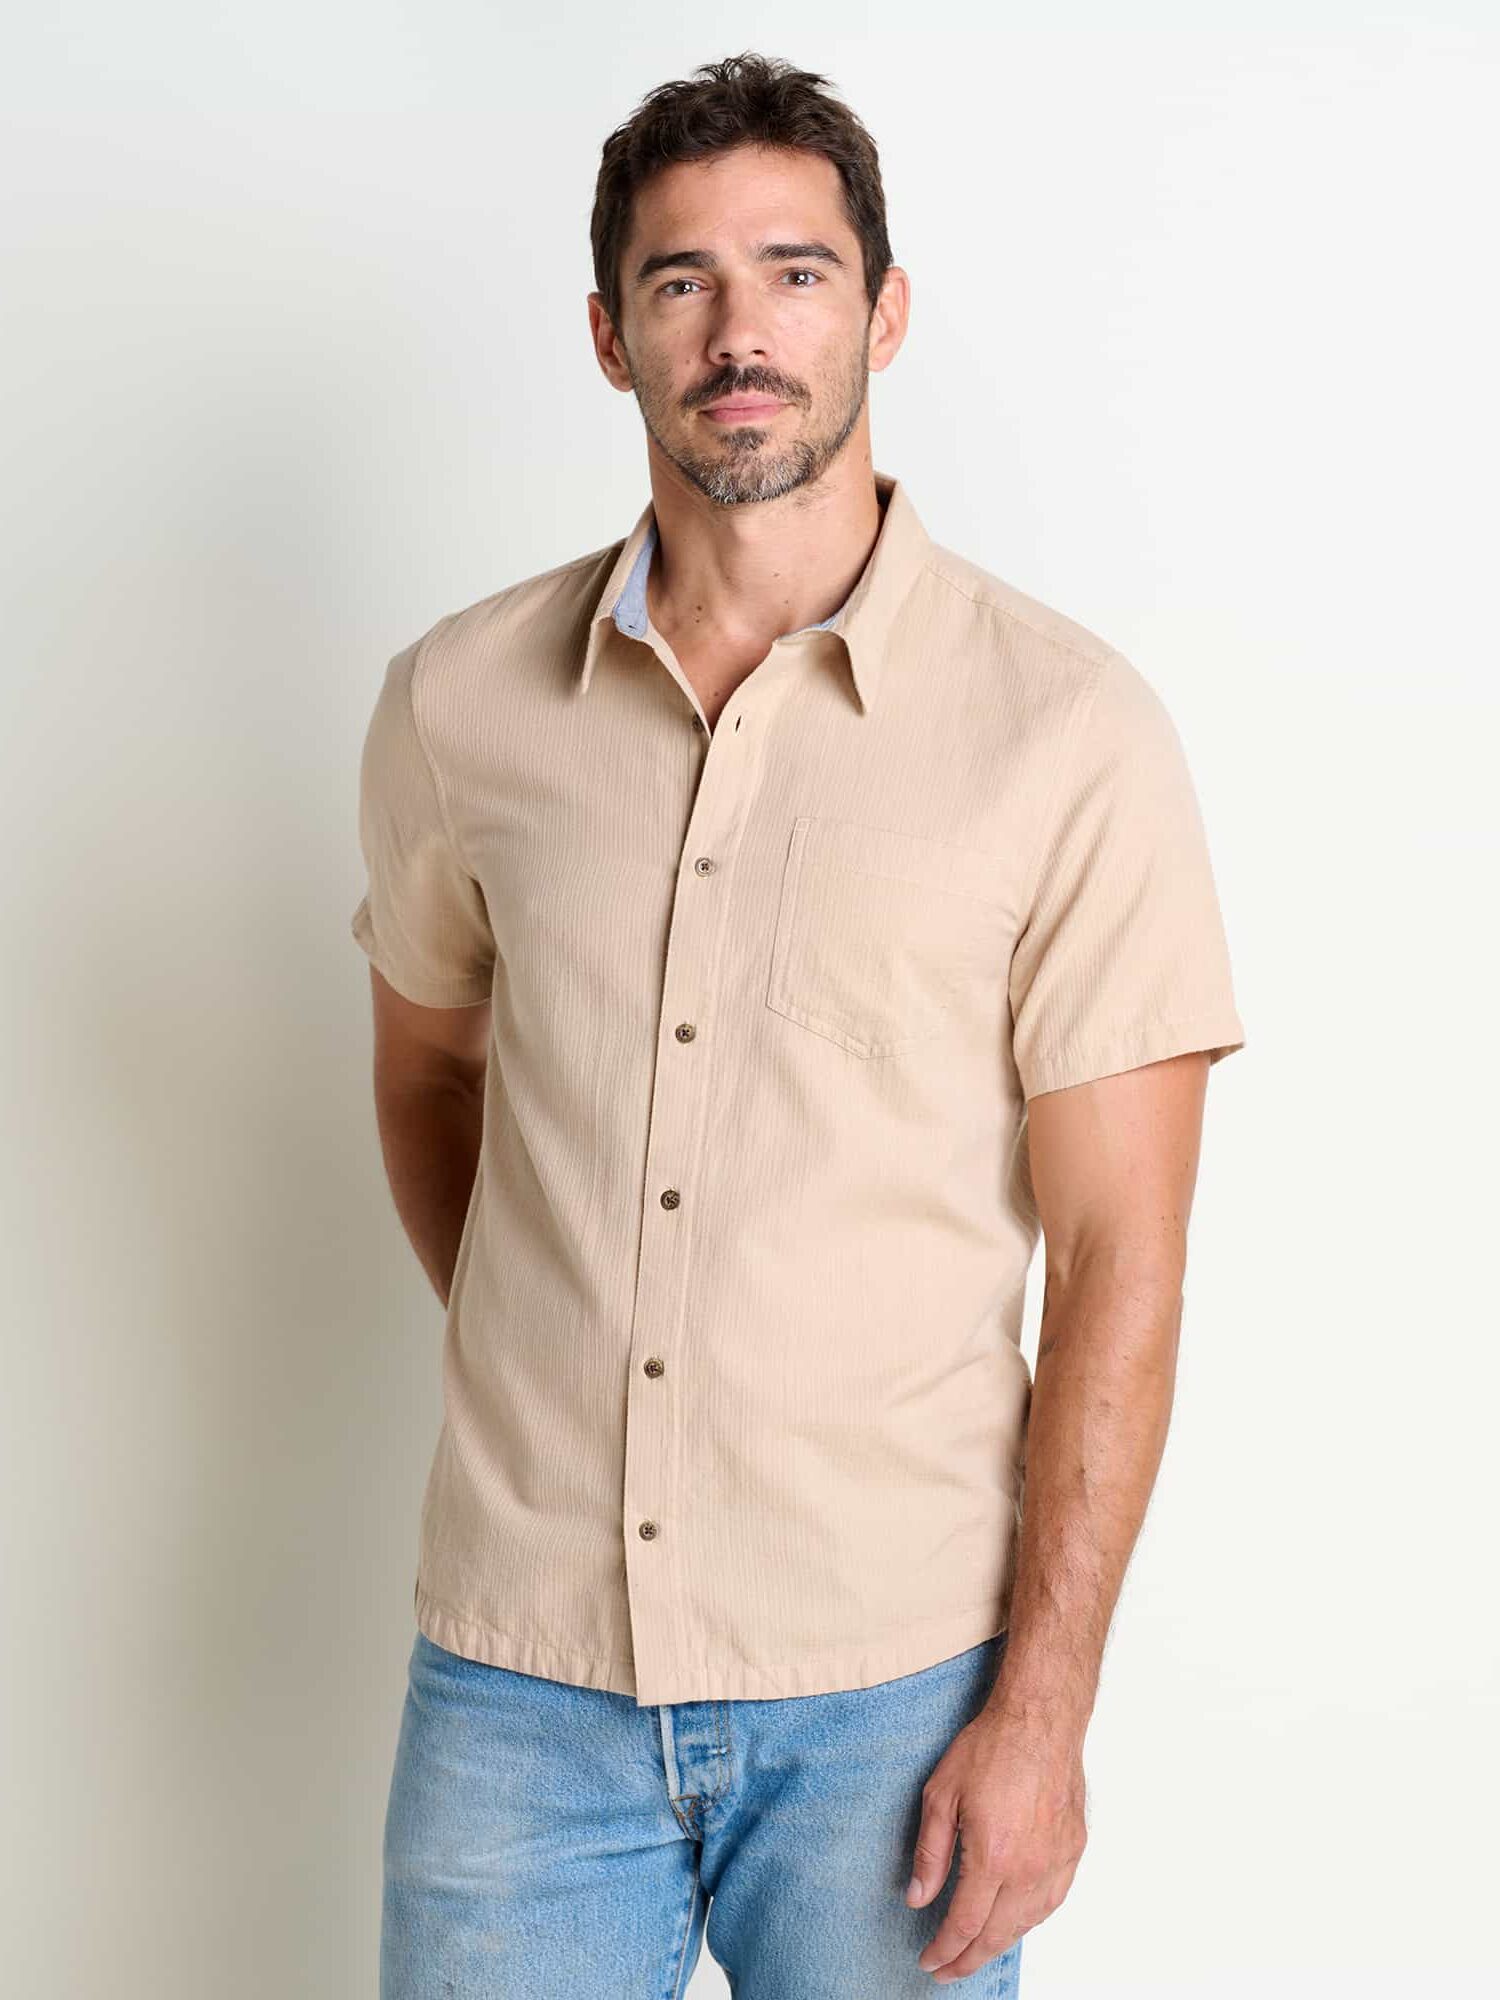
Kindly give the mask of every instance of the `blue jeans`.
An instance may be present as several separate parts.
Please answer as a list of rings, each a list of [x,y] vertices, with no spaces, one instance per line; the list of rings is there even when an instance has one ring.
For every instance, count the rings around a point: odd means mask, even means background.
[[[929,1668],[861,1689],[775,1699],[699,1700],[637,1707],[634,1698],[468,1660],[418,1634],[412,1652],[385,1826],[380,2000],[683,2000],[705,1939],[736,2000],[897,2000],[944,1991],[915,1960],[937,1931],[957,1880],[957,1853],[944,1889],[920,1910],[905,1904],[925,1782],[960,1727],[982,1708],[999,1664],[1004,1632]],[[1015,2000],[1020,1970],[1021,1940],[953,1987],[977,2000]]]

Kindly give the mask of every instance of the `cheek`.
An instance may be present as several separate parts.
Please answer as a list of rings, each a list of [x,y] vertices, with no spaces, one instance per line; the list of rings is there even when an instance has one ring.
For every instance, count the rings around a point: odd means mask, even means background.
[[[821,365],[812,385],[816,406],[825,412],[844,412],[852,402],[857,404],[867,388],[869,372],[868,354],[864,336],[860,335],[851,346],[845,338],[836,354],[820,356]]]
[[[642,400],[654,414],[684,414],[683,399],[697,378],[695,371],[683,360],[657,353],[638,359],[633,372],[633,381]]]

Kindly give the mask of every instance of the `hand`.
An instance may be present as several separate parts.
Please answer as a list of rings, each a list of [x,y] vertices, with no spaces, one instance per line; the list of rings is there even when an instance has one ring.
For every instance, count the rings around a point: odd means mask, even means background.
[[[920,1908],[939,1892],[948,1876],[956,1835],[960,1842],[959,1876],[942,1925],[916,1961],[939,1985],[963,1978],[1009,1947],[1062,1903],[1086,1845],[1085,1786],[1080,1740],[1060,1737],[1035,1720],[1019,1716],[1001,1706],[989,1706],[960,1730],[922,1789],[923,1812],[915,1849],[913,1885],[906,1891],[909,1905]]]

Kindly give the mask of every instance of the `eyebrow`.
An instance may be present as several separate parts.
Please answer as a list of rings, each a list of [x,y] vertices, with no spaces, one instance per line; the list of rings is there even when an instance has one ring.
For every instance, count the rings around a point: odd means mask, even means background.
[[[804,242],[765,242],[755,247],[755,257],[759,263],[772,263],[786,261],[821,262],[843,270],[846,262],[828,243],[817,240]],[[664,268],[684,267],[712,271],[720,269],[720,261],[713,252],[701,249],[687,249],[653,254],[645,258],[635,273],[634,282],[638,287]]]

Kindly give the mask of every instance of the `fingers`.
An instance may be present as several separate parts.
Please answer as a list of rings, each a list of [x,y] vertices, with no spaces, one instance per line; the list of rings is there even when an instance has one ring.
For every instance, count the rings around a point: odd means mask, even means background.
[[[954,1892],[939,1929],[917,1959],[918,1969],[933,1972],[940,1968],[950,1977],[973,1970],[1014,1941],[1017,1932],[1010,1930],[1015,1914],[1015,1897],[1002,1894],[1004,1883],[1003,1847],[996,1835],[978,1827],[965,1832],[960,1842],[959,1870]]]
[[[956,1841],[959,1865],[954,1891],[935,1934],[917,1959],[918,1967],[941,1985],[966,1977],[1011,1947],[1060,1905],[1076,1872],[1087,1838],[1081,1765],[1071,1754],[1059,1772],[1053,1761],[989,1733],[974,1734],[971,1726],[957,1736],[949,1752],[922,1789],[922,1810],[907,1901],[914,1908],[929,1902],[946,1884]]]
[[[1019,1899],[1008,1894],[1002,1888],[978,1934],[967,1941],[954,1957],[944,1960],[928,1957],[939,1949],[946,1930],[941,1931],[918,1960],[919,1969],[931,1971],[934,1985],[944,1985],[966,1978],[1012,1948],[1031,1926],[1023,1917],[1019,1908]]]

